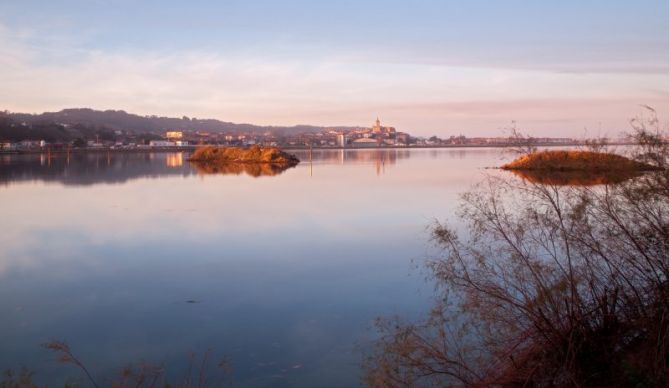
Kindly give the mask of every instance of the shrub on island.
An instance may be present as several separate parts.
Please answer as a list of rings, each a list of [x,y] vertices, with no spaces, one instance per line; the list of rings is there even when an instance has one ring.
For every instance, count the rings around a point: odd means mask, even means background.
[[[188,161],[207,164],[247,163],[260,164],[272,164],[290,166],[298,164],[299,160],[296,156],[285,152],[273,147],[268,147],[252,146],[248,148],[208,146],[198,148],[190,157]]]

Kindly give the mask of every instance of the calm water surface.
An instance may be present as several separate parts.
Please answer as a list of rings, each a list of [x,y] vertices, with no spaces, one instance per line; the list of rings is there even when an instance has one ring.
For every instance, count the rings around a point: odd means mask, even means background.
[[[510,157],[495,149],[373,150],[314,151],[311,164],[306,152],[297,152],[303,163],[285,171],[231,171],[227,174],[205,174],[189,164],[181,153],[60,155],[49,159],[45,156],[0,156],[0,229],[0,369],[26,366],[36,371],[39,382],[63,382],[67,376],[80,378],[78,370],[54,363],[54,354],[40,348],[41,343],[54,339],[66,341],[100,380],[112,375],[125,365],[142,361],[165,365],[170,376],[183,376],[191,351],[200,354],[211,348],[215,357],[229,357],[237,386],[261,387],[358,386],[360,363],[366,344],[374,336],[373,319],[379,316],[398,315],[410,319],[424,314],[429,307],[432,287],[414,264],[431,254],[428,228],[434,219],[447,220],[457,208],[458,195],[485,175],[484,167],[498,165]]]

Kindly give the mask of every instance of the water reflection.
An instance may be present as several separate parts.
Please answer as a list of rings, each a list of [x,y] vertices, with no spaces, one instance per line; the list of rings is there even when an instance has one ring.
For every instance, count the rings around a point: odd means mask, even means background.
[[[314,150],[316,151],[303,150],[289,151],[296,155],[302,162],[306,162],[310,160],[310,154],[314,162],[323,162],[328,163],[337,162],[341,164],[348,163],[363,164],[367,163],[374,164],[381,162],[389,164],[394,164],[403,159],[407,159],[411,157],[411,150],[403,149],[392,149],[372,150],[360,149],[362,150],[344,149],[339,149],[335,150]]]
[[[379,337],[366,365],[366,382],[373,387],[399,386],[415,387],[467,386],[484,387],[556,386],[619,386],[652,385],[665,386],[669,376],[667,343],[657,338],[669,335],[667,323],[669,300],[667,295],[669,226],[669,175],[666,171],[649,173],[640,179],[627,180],[630,174],[553,173],[525,170],[520,176],[537,184],[519,187],[514,176],[487,179],[462,196],[458,223],[436,224],[433,229],[434,242],[443,250],[425,261],[426,270],[436,282],[433,308],[423,318],[415,321],[391,317],[378,321]],[[579,187],[605,183],[620,183],[601,190]]]
[[[180,153],[175,153],[167,154],[166,157],[166,163],[168,167],[180,167],[182,166],[184,161],[184,157],[183,153],[179,152]]]
[[[100,183],[124,183],[130,180],[152,177],[173,176],[187,176],[195,174],[228,174],[237,175],[244,174],[254,177],[275,176],[287,170],[283,165],[250,165],[232,164],[224,166],[209,166],[193,163],[185,163],[188,156],[184,152],[164,153],[119,153],[101,152],[93,153],[43,154],[25,155],[3,155],[0,159],[0,184],[8,184],[12,182],[31,181],[57,182],[66,185],[90,185]],[[330,164],[366,164],[372,167],[377,176],[385,173],[387,168],[395,165],[398,161],[410,158],[412,150],[389,149],[385,150],[301,150],[291,151],[304,163],[308,165],[313,176],[313,165]],[[462,150],[432,150],[423,152],[421,156],[438,157],[446,153],[462,158]],[[413,153],[421,153],[421,150],[414,150]]]
[[[409,159],[411,155],[411,150],[405,149],[392,149],[370,150],[363,149],[359,150],[351,149],[340,149],[336,150],[320,150],[314,151],[304,150],[300,150],[293,152],[301,161],[307,163],[310,169],[310,175],[313,175],[313,164],[320,164],[324,163],[331,164],[367,164],[372,166],[377,176],[385,174],[386,168],[394,165],[399,161],[405,159]],[[429,155],[434,158],[434,153]]]
[[[425,228],[436,214],[454,213],[459,193],[480,178],[480,168],[499,164],[498,150],[313,150],[310,164],[308,150],[294,152],[304,162],[271,179],[254,179],[246,174],[217,174],[201,179],[196,168],[174,154],[80,154],[47,156],[42,163],[39,155],[0,157],[0,200],[3,204],[0,240],[0,368],[30,367],[44,383],[64,381],[73,371],[55,365],[38,344],[53,339],[66,341],[90,366],[95,376],[113,376],[119,366],[143,360],[163,364],[177,377],[186,375],[188,352],[204,353],[209,348],[232,360],[235,382],[244,387],[291,386],[356,386],[360,380],[358,348],[375,317],[382,315],[416,316],[429,306],[425,296],[416,292],[426,286],[421,275],[410,277],[411,259],[424,257],[428,237]],[[378,165],[383,176],[376,180]]]
[[[101,183],[124,183],[130,180],[141,178],[155,178],[163,176],[187,176],[194,173],[189,166],[183,164],[183,153],[165,153],[161,154],[145,153],[76,153],[78,154],[36,155],[7,155],[0,160],[0,183],[7,184],[14,182],[31,181],[57,182],[66,185],[91,185]]]
[[[557,186],[590,186],[608,184],[617,184],[642,175],[644,173],[637,171],[617,171],[609,172],[603,171],[595,172],[575,171],[515,170],[509,170],[515,175],[532,183]]]
[[[296,167],[293,165],[262,163],[230,163],[214,165],[213,164],[205,163],[191,162],[191,165],[196,169],[199,174],[215,174],[226,175],[228,174],[239,175],[244,173],[252,177],[271,176],[276,176],[291,168]]]

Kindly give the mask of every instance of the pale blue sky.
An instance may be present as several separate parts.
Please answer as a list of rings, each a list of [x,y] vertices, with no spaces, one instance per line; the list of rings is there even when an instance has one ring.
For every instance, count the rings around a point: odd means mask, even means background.
[[[184,115],[263,124],[367,125],[379,114],[385,122],[413,133],[495,135],[513,120],[528,131],[540,135],[581,135],[586,127],[591,134],[614,134],[627,128],[627,120],[639,112],[638,104],[654,105],[662,115],[669,108],[669,1],[657,1],[287,1],[136,1],[116,0],[58,1],[2,0],[0,10],[0,109],[35,112],[79,106],[107,109],[123,109],[141,114]]]

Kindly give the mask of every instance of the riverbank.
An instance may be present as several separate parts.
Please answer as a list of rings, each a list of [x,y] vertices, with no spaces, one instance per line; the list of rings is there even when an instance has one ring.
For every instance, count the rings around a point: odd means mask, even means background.
[[[135,148],[70,148],[58,149],[12,150],[8,151],[4,150],[0,150],[0,155],[7,154],[45,154],[50,153],[55,154],[78,153],[140,153],[173,152],[192,152],[203,145],[190,145],[188,146],[182,146]],[[360,146],[356,147],[322,146],[316,147],[300,146],[276,147],[285,151],[302,150],[386,150],[397,149],[401,150],[414,149],[444,149],[495,148],[506,149],[513,148],[513,145],[475,144],[461,144],[457,145],[439,145],[383,146]],[[583,143],[565,143],[561,144],[547,143],[544,144],[540,143],[535,146],[543,148],[553,148],[576,147],[583,146]],[[630,146],[636,144],[619,142],[607,144],[610,146]],[[222,148],[227,146],[220,145]]]

